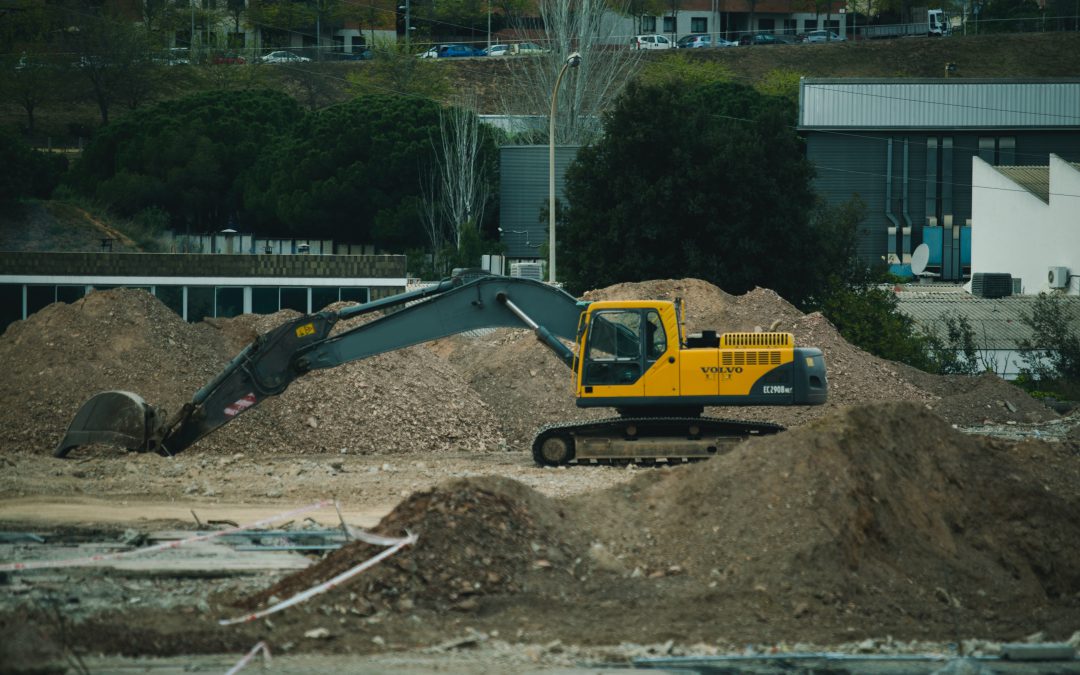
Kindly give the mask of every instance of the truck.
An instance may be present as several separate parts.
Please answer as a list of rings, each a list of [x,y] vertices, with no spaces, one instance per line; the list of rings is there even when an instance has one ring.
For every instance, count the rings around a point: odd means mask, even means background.
[[[556,286],[535,280],[465,272],[457,274],[430,287],[339,309],[303,315],[263,334],[241,350],[223,369],[172,416],[129,391],[104,391],[93,396],[79,409],[53,454],[61,459],[79,446],[105,444],[172,457],[270,397],[279,395],[296,379],[308,373],[460,333],[495,327],[527,328],[571,370],[579,408],[613,407],[617,415],[604,419],[546,424],[537,432],[531,447],[534,461],[542,466],[588,463],[679,461],[707,458],[748,437],[780,432],[781,425],[704,416],[705,406],[767,406],[818,405],[826,402],[828,386],[823,355],[818,348],[797,346],[790,332],[686,333],[682,299],[580,301]],[[339,321],[378,312],[382,315],[338,333],[331,331]]]
[[[901,24],[858,26],[858,33],[863,39],[879,39],[916,36],[949,36],[952,32],[951,19],[943,9],[927,9],[927,22],[921,22]]]

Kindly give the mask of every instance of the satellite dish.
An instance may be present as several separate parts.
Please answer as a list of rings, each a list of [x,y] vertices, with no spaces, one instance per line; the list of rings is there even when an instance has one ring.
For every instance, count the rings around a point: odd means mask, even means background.
[[[925,242],[917,246],[912,254],[911,263],[911,270],[913,275],[918,276],[924,274],[929,258],[929,247]]]

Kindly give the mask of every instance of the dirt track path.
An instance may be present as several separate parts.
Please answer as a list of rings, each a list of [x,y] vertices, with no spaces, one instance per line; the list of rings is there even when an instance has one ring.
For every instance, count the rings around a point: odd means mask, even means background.
[[[337,500],[347,524],[371,528],[405,496],[456,478],[495,475],[511,477],[550,496],[567,496],[595,491],[628,480],[641,471],[606,467],[538,468],[526,453],[440,454],[389,456],[296,455],[255,457],[190,454],[171,458],[100,451],[61,461],[45,455],[5,455],[0,473],[0,523],[13,530],[49,526],[120,526],[143,527],[154,521],[180,521],[194,524],[193,511],[201,521],[228,520],[244,525],[324,500]],[[336,525],[340,519],[333,505],[302,514],[322,524]]]
[[[194,513],[204,525],[209,521],[230,521],[243,526],[267,519],[289,510],[292,506],[267,504],[257,505],[225,502],[212,504],[189,502],[169,502],[138,500],[111,501],[103,498],[87,498],[69,499],[59,502],[54,498],[33,498],[0,500],[0,522],[17,523],[22,527],[35,527],[65,525],[76,526],[130,525],[166,521],[194,522]],[[393,502],[382,506],[372,506],[356,509],[342,508],[341,517],[352,526],[371,527],[394,508]],[[339,524],[339,514],[332,506],[308,512],[299,517],[330,526]]]

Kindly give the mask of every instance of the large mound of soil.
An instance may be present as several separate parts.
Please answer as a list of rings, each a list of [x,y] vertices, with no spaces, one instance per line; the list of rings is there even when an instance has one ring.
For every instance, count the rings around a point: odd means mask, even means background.
[[[121,289],[93,293],[70,305],[56,303],[9,328],[0,340],[0,362],[9,363],[8,385],[0,395],[0,448],[44,453],[54,447],[81,404],[96,392],[115,389],[136,392],[151,404],[174,412],[224,367],[236,352],[256,335],[298,315],[287,311],[264,317],[248,316],[188,324],[145,291]],[[300,378],[281,395],[250,411],[193,446],[194,450],[224,453],[341,453],[400,453],[422,451],[497,449],[505,444],[500,429],[484,403],[462,383],[457,372],[422,346],[382,355]],[[359,322],[343,322],[335,329],[346,329]]]
[[[399,350],[299,378],[282,396],[258,406],[195,445],[193,449],[214,452],[400,453],[449,450],[526,449],[537,427],[549,422],[609,415],[610,411],[576,408],[570,371],[527,331],[502,329],[478,337],[458,336],[432,345]],[[297,316],[290,312],[187,324],[145,292],[121,289],[94,293],[70,305],[56,304],[10,327],[0,340],[0,359],[9,364],[7,388],[0,395],[0,448],[44,452],[56,444],[78,407],[98,390],[130,390],[169,412],[179,408],[253,337]],[[699,279],[682,279],[623,284],[587,293],[585,299],[684,298],[689,332],[711,329],[722,331],[780,330],[794,333],[798,345],[819,347],[825,355],[830,385],[829,403],[815,407],[751,407],[706,411],[714,416],[769,420],[792,428],[851,404],[893,400],[920,401],[954,424],[1043,421],[1057,417],[1056,413],[998,377],[939,378],[873,356],[847,343],[821,314],[804,315],[769,289],[759,289],[734,297]],[[335,330],[351,328],[364,320],[359,317],[342,323]]]
[[[418,608],[472,610],[514,626],[523,611],[555,602],[562,608],[557,625],[548,626],[548,636],[592,640],[615,628],[621,635],[658,635],[658,625],[687,639],[772,640],[795,637],[825,642],[845,639],[865,625],[904,640],[929,635],[993,635],[1008,639],[1035,623],[1069,636],[1080,616],[1080,523],[1080,461],[1063,446],[1037,443],[1010,444],[962,434],[917,403],[886,403],[843,410],[788,433],[755,439],[705,463],[649,472],[616,489],[558,503],[505,480],[464,480],[410,497],[380,524],[380,532],[397,536],[406,529],[421,534],[416,547],[316,602],[325,607],[349,607],[366,616],[377,609],[408,613]],[[273,596],[286,597],[359,563],[378,549],[356,543],[248,601],[253,607]]]

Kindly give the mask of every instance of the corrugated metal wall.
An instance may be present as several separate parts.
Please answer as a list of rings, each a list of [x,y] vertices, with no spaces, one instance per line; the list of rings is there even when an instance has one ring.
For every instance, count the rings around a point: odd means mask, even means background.
[[[500,214],[501,240],[506,247],[507,259],[540,257],[541,246],[548,241],[547,205],[549,197],[549,145],[530,145],[526,146],[502,146],[500,154],[501,187],[500,192]],[[556,198],[563,200],[563,186],[566,169],[576,157],[580,146],[557,146],[555,166],[556,172]]]
[[[1043,132],[1031,130],[966,132],[944,129],[931,133],[879,129],[840,133],[803,129],[808,157],[816,168],[815,190],[831,204],[842,203],[857,194],[867,205],[867,216],[858,233],[858,253],[863,260],[874,264],[894,252],[902,265],[906,256],[920,243],[928,217],[935,217],[940,227],[946,215],[951,215],[954,227],[964,226],[972,215],[972,157],[979,155],[980,139],[992,139],[991,146],[1000,147],[1002,138],[1015,143],[1015,149],[1003,155],[1016,164],[1047,165],[1050,151],[1069,161],[1080,161],[1080,131]],[[904,174],[903,147],[907,141],[907,213],[911,226],[911,234],[906,243],[901,234],[890,248],[888,229],[893,224],[885,213],[889,204],[900,228],[905,225],[902,194]],[[945,273],[947,279],[960,279],[963,269],[958,259]],[[889,143],[892,139],[891,201],[889,189]],[[928,159],[928,142],[931,138],[937,141],[932,155]],[[999,150],[994,159],[999,162],[1002,156]],[[977,236],[977,225],[973,223],[973,236]]]
[[[964,128],[992,127],[1021,129],[1034,127],[1053,128],[1080,128],[1080,79],[1031,80],[941,79],[889,80],[867,79],[805,78],[802,82],[799,125],[807,127],[851,128]]]

